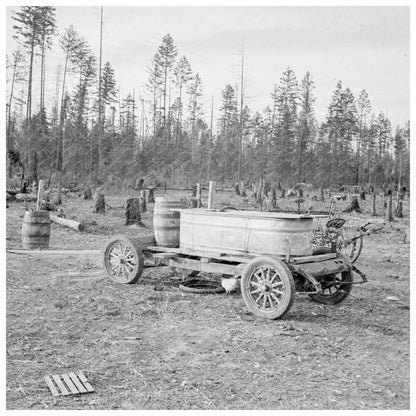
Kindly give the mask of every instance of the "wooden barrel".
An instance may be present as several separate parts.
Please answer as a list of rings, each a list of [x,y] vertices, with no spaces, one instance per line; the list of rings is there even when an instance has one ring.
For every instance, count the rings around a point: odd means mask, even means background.
[[[49,211],[27,211],[24,216],[23,220],[22,229],[22,241],[24,249],[33,249],[48,248],[50,240],[50,215]]]
[[[168,200],[167,198],[161,197],[156,197],[155,202],[153,222],[156,243],[158,246],[169,247],[179,247],[180,227],[180,212],[171,211],[171,209],[179,208],[181,209],[186,208],[185,204],[179,201]]]

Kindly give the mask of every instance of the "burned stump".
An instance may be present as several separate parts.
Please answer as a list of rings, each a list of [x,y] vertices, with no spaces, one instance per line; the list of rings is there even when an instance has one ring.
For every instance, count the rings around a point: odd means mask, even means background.
[[[356,196],[355,196],[353,197],[352,198],[350,204],[347,208],[342,211],[345,212],[355,212],[360,213],[362,212],[360,207],[358,203],[358,200]]]
[[[95,204],[95,213],[102,214],[105,212],[105,198],[104,194],[100,193],[97,196]]]
[[[141,219],[141,215],[140,206],[141,198],[130,198],[127,200],[126,213],[125,211],[126,220],[125,225],[139,224],[140,225],[142,224]]]

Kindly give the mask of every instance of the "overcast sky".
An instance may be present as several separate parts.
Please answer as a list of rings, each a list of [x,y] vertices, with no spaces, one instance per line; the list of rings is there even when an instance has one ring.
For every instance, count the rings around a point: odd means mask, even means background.
[[[123,96],[132,91],[144,95],[144,86],[148,77],[146,69],[166,33],[170,33],[178,50],[178,56],[186,55],[194,72],[198,72],[202,78],[205,120],[209,120],[212,96],[216,112],[220,106],[221,92],[228,83],[234,86],[240,84],[241,52],[243,43],[245,56],[246,102],[252,111],[262,111],[271,101],[270,94],[287,66],[294,70],[299,82],[308,70],[312,74],[316,87],[316,117],[323,122],[332,93],[338,80],[351,89],[357,98],[363,88],[368,92],[374,114],[386,111],[393,125],[403,125],[409,118],[409,54],[410,40],[408,7],[197,7],[114,7],[104,6],[103,62],[109,61],[113,67]],[[56,7],[56,17],[59,33],[71,25],[86,39],[97,56],[99,52],[99,7]],[[54,47],[47,57],[47,69],[50,73],[49,94],[53,95],[57,63],[63,63],[63,57],[55,40]],[[13,32],[11,15],[18,7],[8,7],[7,12],[7,40],[6,47],[8,56],[17,46],[12,39]]]

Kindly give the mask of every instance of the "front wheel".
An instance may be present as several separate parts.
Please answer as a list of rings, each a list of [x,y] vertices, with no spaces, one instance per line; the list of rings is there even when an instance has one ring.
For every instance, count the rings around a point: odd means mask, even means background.
[[[117,283],[128,284],[135,283],[141,275],[144,267],[144,258],[141,249],[135,240],[126,236],[116,236],[109,241],[104,250],[103,259],[104,266],[107,273],[110,278]]]
[[[258,257],[249,262],[243,272],[241,280],[241,288],[242,296],[249,310],[259,317],[271,319],[281,318],[288,312],[292,305],[294,300],[295,290],[294,279],[289,269],[283,262],[267,257]]]
[[[322,276],[319,280],[322,289],[321,292],[314,294],[309,294],[309,297],[313,300],[319,303],[330,305],[334,305],[340,303],[348,296],[352,289],[353,277],[351,271],[345,271],[341,273]]]

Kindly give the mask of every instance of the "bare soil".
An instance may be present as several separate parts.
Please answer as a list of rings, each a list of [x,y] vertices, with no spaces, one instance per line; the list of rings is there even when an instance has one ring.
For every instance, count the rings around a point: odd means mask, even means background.
[[[146,268],[136,285],[120,285],[112,282],[103,270],[100,256],[82,255],[7,254],[7,409],[370,409],[410,409],[409,286],[410,247],[404,240],[404,233],[409,224],[409,204],[406,200],[403,219],[397,219],[378,233],[365,237],[363,252],[356,264],[369,278],[368,284],[355,285],[350,296],[338,306],[326,306],[315,303],[306,296],[297,295],[293,307],[283,320],[272,321],[260,319],[248,312],[240,293],[203,295],[183,292],[178,288],[182,278],[168,267]],[[51,225],[50,249],[102,249],[113,234],[148,235],[152,233],[152,204],[142,218],[146,227],[124,226],[125,195],[109,195],[105,197],[111,208],[103,215],[93,214],[93,202],[68,194],[62,202],[67,217],[86,222],[87,226],[83,233],[55,224]],[[94,393],[54,398],[43,379],[46,375],[67,373],[82,370],[95,389]],[[21,228],[24,211],[23,203],[12,202],[7,210],[7,248],[21,248]],[[354,222],[365,223],[370,217],[366,201],[359,201],[365,214],[349,216]],[[240,202],[230,194],[228,198],[233,205]]]

